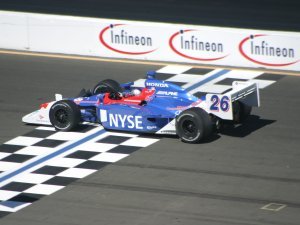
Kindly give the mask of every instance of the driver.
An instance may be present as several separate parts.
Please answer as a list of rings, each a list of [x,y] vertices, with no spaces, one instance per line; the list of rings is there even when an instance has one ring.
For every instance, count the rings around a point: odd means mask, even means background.
[[[112,92],[109,94],[109,98],[115,100],[119,100],[123,98],[123,97],[125,98],[135,96],[137,96],[141,94],[141,91],[139,89],[135,88],[133,89],[129,92],[122,92],[124,93],[118,92]]]
[[[135,88],[134,90],[133,88],[131,92],[132,96],[137,96],[141,94],[141,91],[139,89]]]

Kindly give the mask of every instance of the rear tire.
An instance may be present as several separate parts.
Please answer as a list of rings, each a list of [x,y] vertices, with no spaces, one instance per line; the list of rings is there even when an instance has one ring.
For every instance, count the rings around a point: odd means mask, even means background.
[[[190,143],[198,143],[208,137],[212,134],[213,127],[210,116],[202,109],[200,108],[191,108],[182,112],[176,119],[176,130],[177,134],[183,142]]]
[[[77,127],[80,121],[80,119],[81,115],[80,110],[76,104],[72,101],[68,100],[62,100],[53,104],[50,109],[49,116],[51,124],[55,127],[56,130],[64,131],[68,131],[72,130]]]
[[[117,81],[111,79],[107,79],[98,83],[94,88],[92,93],[95,95],[105,93],[115,93],[122,92],[122,89],[120,85]]]

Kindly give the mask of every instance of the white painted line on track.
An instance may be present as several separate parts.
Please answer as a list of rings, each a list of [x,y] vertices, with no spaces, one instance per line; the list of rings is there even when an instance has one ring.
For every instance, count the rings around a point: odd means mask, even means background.
[[[67,142],[67,144],[62,147],[55,149],[55,151],[49,154],[43,155],[39,157],[36,157],[22,164],[18,167],[11,170],[9,170],[0,174],[0,187],[3,186],[16,176],[22,173],[32,169],[56,157],[72,150],[78,146],[95,138],[106,132],[104,129],[99,127],[100,129],[95,128],[97,129],[92,130],[92,133],[88,132],[86,137],[82,139],[71,142]]]
[[[281,210],[286,207],[287,207],[287,205],[278,203],[270,203],[260,208],[263,210],[272,211],[277,212]]]

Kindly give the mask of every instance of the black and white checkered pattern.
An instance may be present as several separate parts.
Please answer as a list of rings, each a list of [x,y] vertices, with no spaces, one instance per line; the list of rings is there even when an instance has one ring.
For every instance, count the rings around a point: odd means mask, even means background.
[[[0,217],[19,210],[31,204],[44,196],[49,195],[63,188],[67,185],[81,178],[83,178],[97,171],[110,164],[118,161],[126,157],[141,148],[146,147],[158,141],[159,136],[147,136],[145,137],[141,135],[115,132],[104,132],[92,139],[78,144],[75,147],[65,148],[79,141],[96,132],[103,130],[101,126],[84,125],[75,132],[57,132],[51,127],[39,127],[24,135],[15,138],[1,145],[0,146],[0,181],[5,175],[16,171],[20,168],[44,158],[61,149],[66,148],[66,151],[56,156],[42,162],[0,183]],[[226,71],[216,78],[210,80],[203,85],[198,86],[193,85],[200,82],[223,70],[220,69],[210,69],[194,68],[187,66],[167,66],[157,71],[156,78],[174,83],[185,88],[189,88],[191,93],[198,97],[208,93],[214,93],[221,94],[230,90],[232,82],[237,80],[246,81],[250,80],[258,83],[259,87],[262,89],[274,83],[284,76],[264,73],[260,72],[235,70]],[[140,79],[133,84],[138,87],[143,87],[145,79]]]
[[[49,195],[63,188],[67,185],[81,178],[83,178],[97,171],[110,164],[118,161],[126,157],[141,148],[146,147],[158,141],[158,137],[105,131],[103,134],[79,145],[24,172],[13,177],[7,182],[0,184],[0,217],[19,210],[31,204],[44,196]],[[40,127],[24,135],[15,138],[1,145],[0,146],[0,177],[6,173],[13,171],[29,163],[46,156],[91,134],[104,128],[87,125],[75,132],[58,132],[50,127]]]
[[[197,97],[199,97],[209,93],[222,94],[231,90],[231,88],[233,81],[251,81],[257,83],[260,89],[263,89],[279,80],[284,77],[284,75],[270,74],[257,71],[243,70],[227,70],[223,75],[211,80],[203,85],[201,85],[189,91],[189,92]],[[195,84],[200,82],[219,72],[223,72],[223,69],[212,69],[196,68],[185,66],[170,65],[163,68],[157,71],[156,78],[162,80],[168,81],[178,85],[185,89],[188,89]],[[140,79],[135,82],[135,86],[140,87],[144,86],[145,79]]]

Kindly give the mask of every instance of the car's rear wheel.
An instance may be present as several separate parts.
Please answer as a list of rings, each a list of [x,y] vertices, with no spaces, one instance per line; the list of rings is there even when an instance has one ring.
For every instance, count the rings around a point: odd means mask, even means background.
[[[200,108],[191,108],[182,112],[176,119],[176,132],[177,134],[183,142],[190,143],[198,143],[211,135],[212,133],[213,128],[210,116],[202,109]]]
[[[251,113],[252,109],[252,107],[245,104],[239,101],[237,101],[233,103],[233,122],[237,124],[242,123],[248,118]]]
[[[58,130],[63,131],[68,131],[72,130],[77,127],[80,121],[80,110],[76,104],[72,101],[68,100],[62,100],[53,104],[50,109],[49,116],[51,124]]]
[[[120,85],[117,81],[111,79],[107,79],[98,83],[94,88],[92,93],[95,95],[97,94],[106,93],[115,93],[122,92],[122,89]]]

